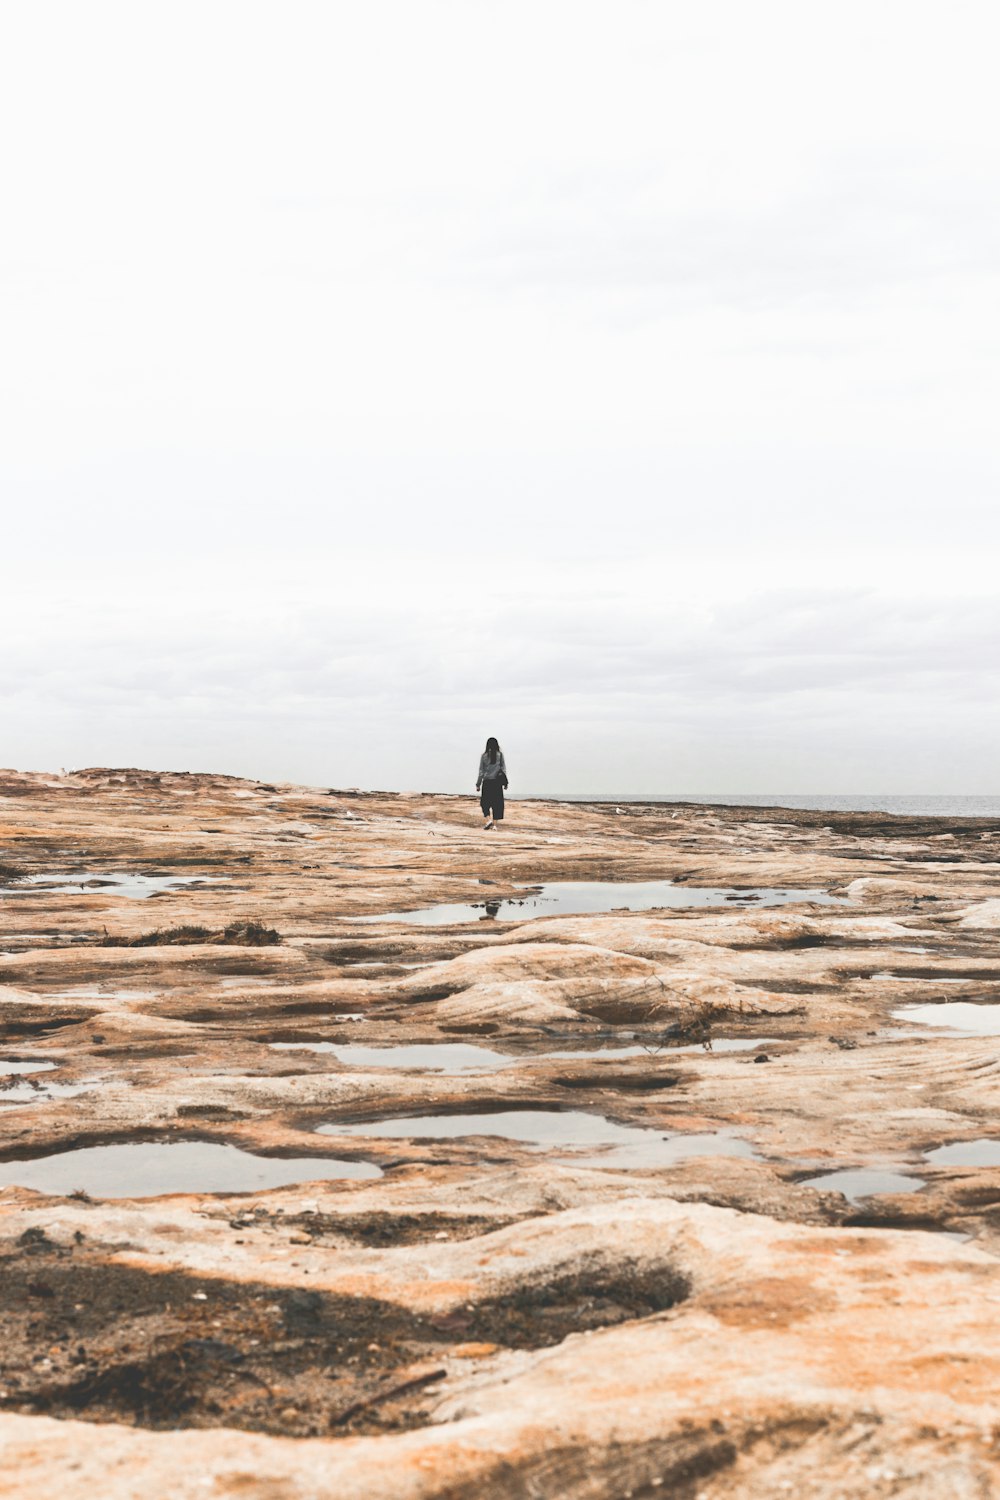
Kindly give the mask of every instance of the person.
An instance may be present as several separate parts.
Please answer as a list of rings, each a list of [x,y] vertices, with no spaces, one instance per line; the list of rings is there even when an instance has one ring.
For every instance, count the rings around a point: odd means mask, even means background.
[[[476,787],[477,792],[481,791],[480,804],[485,820],[484,829],[489,830],[495,828],[502,822],[504,815],[504,790],[508,785],[504,756],[495,737],[490,737],[480,761]]]

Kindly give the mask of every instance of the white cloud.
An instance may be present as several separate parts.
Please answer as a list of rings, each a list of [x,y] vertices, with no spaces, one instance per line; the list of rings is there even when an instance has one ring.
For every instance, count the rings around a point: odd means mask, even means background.
[[[704,611],[697,617],[660,599],[487,598],[482,605],[424,610],[318,606],[257,621],[203,613],[144,623],[125,649],[114,613],[59,644],[39,639],[6,656],[0,682],[14,743],[45,742],[47,763],[120,762],[224,769],[340,784],[389,784],[462,790],[479,739],[501,731],[524,790],[662,791],[683,789],[846,790],[862,771],[870,791],[891,766],[895,788],[957,790],[977,784],[1000,725],[995,675],[982,666],[998,659],[1000,608],[995,601],[944,602],[935,609],[854,590],[814,595],[774,594]]]
[[[8,566],[0,672],[8,760],[29,764],[129,760],[391,784],[464,785],[467,744],[501,730],[536,787],[678,787],[984,789],[995,774],[995,594],[1000,218],[1000,113],[993,75],[1000,22],[987,3],[844,5],[588,3],[349,6],[179,3],[166,12],[99,0],[16,12],[0,55],[1,203],[0,489]]]

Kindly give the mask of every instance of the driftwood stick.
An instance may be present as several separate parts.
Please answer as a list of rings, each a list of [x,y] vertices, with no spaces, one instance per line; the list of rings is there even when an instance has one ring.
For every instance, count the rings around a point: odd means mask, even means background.
[[[363,1400],[354,1403],[343,1411],[330,1419],[329,1426],[334,1427],[342,1425],[361,1412],[370,1409],[398,1396],[444,1378],[447,1372],[442,1368],[407,1380]]]

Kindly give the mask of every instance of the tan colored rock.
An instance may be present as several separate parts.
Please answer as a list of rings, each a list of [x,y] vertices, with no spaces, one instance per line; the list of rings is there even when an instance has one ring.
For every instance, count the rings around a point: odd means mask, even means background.
[[[1000,927],[1000,899],[992,898],[964,909],[958,913],[958,925],[964,929],[994,931]]]
[[[3,859],[33,874],[130,872],[198,881],[135,900],[108,884],[66,891],[16,884],[0,890],[0,1061],[0,1166],[93,1145],[199,1143],[297,1162],[293,1183],[237,1194],[194,1179],[179,1193],[126,1198],[103,1197],[79,1157],[83,1197],[0,1189],[0,1303],[3,1315],[0,1495],[159,1500],[220,1494],[264,1500],[647,1496],[955,1500],[999,1493],[997,1165],[935,1158],[938,1145],[996,1140],[997,1038],[938,1033],[907,1018],[910,1003],[955,998],[1000,1002],[994,950],[999,907],[981,819],[942,842],[930,821],[754,809],[512,804],[503,835],[483,837],[471,799],[334,792],[225,778],[94,771],[59,779],[0,772]],[[378,915],[520,894],[542,881],[610,878],[722,887],[754,885],[847,893],[847,905],[725,906],[422,926]],[[383,1050],[415,1044],[486,1048],[449,1073]],[[811,1179],[844,1170],[879,1173],[854,1200]],[[328,1156],[382,1171],[364,1180],[315,1178]],[[458,1116],[459,1134],[426,1135],[408,1121]],[[530,1134],[534,1117],[569,1130],[556,1146]],[[248,921],[281,941],[246,942]],[[366,1133],[390,1119],[398,1135]]]
[[[446,1029],[461,1025],[536,1025],[557,1022],[573,1022],[581,1019],[581,1012],[556,997],[557,985],[513,980],[505,983],[477,983],[437,1003],[435,1009],[437,1023]]]

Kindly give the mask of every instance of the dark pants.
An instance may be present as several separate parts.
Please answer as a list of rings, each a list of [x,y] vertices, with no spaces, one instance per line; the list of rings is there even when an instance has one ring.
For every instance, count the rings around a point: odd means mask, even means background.
[[[481,806],[484,816],[492,816],[495,821],[503,820],[504,815],[504,803],[503,788],[499,777],[486,777],[482,783],[481,796]]]

